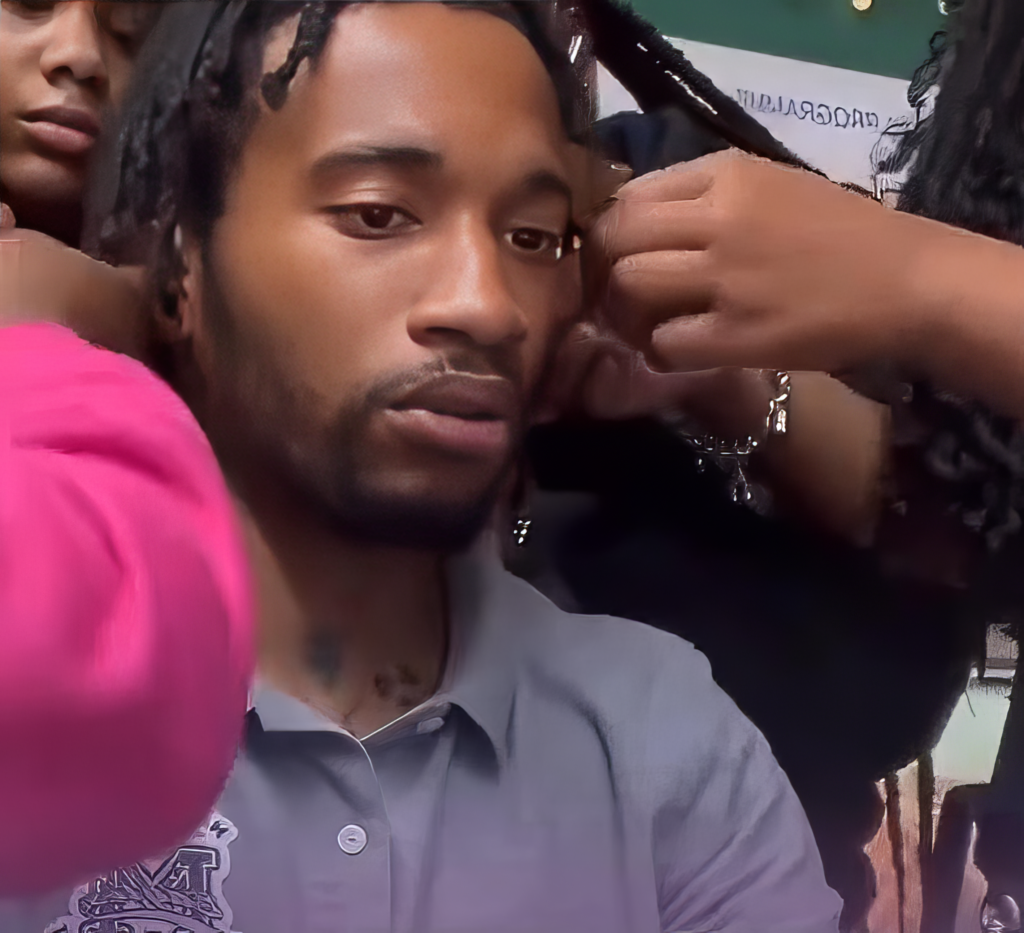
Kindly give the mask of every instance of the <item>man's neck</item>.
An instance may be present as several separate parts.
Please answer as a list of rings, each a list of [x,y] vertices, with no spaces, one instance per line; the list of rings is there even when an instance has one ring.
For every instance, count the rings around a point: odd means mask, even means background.
[[[443,674],[448,644],[448,617],[442,556],[436,553],[375,546],[349,540],[311,523],[297,524],[293,514],[274,516],[269,509],[245,515],[259,588],[261,608],[259,662],[261,676],[269,685],[306,702],[360,738],[377,730],[430,697],[436,690]]]

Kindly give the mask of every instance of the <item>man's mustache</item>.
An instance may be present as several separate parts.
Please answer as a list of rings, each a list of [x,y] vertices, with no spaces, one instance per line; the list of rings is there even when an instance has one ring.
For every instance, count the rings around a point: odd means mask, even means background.
[[[501,379],[510,384],[522,407],[526,407],[520,368],[510,362],[506,363],[486,358],[483,354],[466,351],[444,354],[415,367],[397,372],[376,381],[364,396],[365,409],[387,408],[400,399],[441,377],[454,375],[493,379]]]

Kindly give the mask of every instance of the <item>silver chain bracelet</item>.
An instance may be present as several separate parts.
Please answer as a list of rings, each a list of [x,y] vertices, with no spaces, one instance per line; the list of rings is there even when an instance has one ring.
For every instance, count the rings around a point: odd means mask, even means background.
[[[767,514],[771,507],[771,497],[767,489],[749,480],[748,473],[750,456],[770,437],[786,435],[788,427],[788,405],[792,391],[791,377],[788,372],[779,371],[774,373],[773,394],[769,402],[769,410],[765,420],[765,434],[763,438],[748,437],[730,442],[711,435],[692,435],[680,429],[679,434],[697,453],[697,471],[702,473],[710,460],[728,477],[728,489],[731,500],[735,503],[744,505],[761,514]]]

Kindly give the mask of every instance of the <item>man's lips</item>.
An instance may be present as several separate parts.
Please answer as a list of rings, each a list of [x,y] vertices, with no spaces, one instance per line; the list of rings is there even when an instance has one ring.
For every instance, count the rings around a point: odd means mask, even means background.
[[[27,133],[39,144],[48,149],[57,153],[74,156],[84,155],[92,149],[100,132],[100,122],[89,110],[60,106],[39,109],[26,114],[22,119]]]
[[[390,408],[397,410],[420,409],[469,420],[511,420],[517,415],[518,397],[514,386],[506,379],[495,376],[481,376],[464,373],[445,373],[431,378],[391,403]]]
[[[435,377],[404,395],[385,409],[389,422],[414,441],[453,452],[478,457],[497,457],[506,454],[511,438],[511,423],[518,417],[518,395],[513,385],[504,378],[453,373]]]

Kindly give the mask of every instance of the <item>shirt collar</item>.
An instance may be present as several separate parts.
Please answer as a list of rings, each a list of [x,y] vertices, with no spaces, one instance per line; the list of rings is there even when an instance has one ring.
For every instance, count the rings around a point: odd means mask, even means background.
[[[445,698],[468,714],[487,735],[495,751],[499,764],[504,766],[508,753],[508,736],[518,677],[524,620],[515,591],[516,584],[529,589],[503,568],[496,536],[489,532],[471,552],[450,561],[448,569],[450,612],[453,636],[448,673],[443,691]]]
[[[404,732],[408,727],[421,727],[446,716],[451,705],[459,706],[486,734],[502,767],[508,759],[507,735],[513,708],[518,662],[519,635],[526,620],[521,617],[521,599],[516,599],[515,580],[502,568],[496,537],[488,532],[468,553],[450,559],[447,566],[451,643],[441,688],[429,700],[363,739],[364,743],[372,746]],[[256,710],[264,731],[350,733],[307,704],[268,685],[257,677],[248,704]]]

